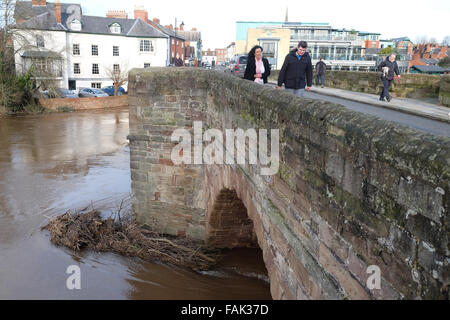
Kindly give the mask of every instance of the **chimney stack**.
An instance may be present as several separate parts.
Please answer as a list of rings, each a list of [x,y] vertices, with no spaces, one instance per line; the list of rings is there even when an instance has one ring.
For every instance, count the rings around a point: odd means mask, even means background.
[[[126,19],[128,18],[128,13],[127,15],[126,11],[120,10],[109,10],[106,15],[107,18],[111,18]]]
[[[61,10],[61,5],[59,0],[56,0],[54,10],[55,10],[55,14],[57,22],[58,23],[62,23]]]
[[[32,0],[32,4],[33,8],[35,6],[45,6],[47,5],[46,0]]]
[[[166,25],[165,28],[172,30],[173,30],[173,26],[171,23],[170,25]]]
[[[160,25],[160,19],[156,18],[153,18],[153,22]]]
[[[191,31],[197,31],[197,28],[192,28]]]
[[[148,13],[143,6],[135,6],[134,13],[134,19],[136,19],[140,18],[146,22],[148,22]]]
[[[184,31],[184,27],[183,24],[180,24],[179,29],[180,31]]]

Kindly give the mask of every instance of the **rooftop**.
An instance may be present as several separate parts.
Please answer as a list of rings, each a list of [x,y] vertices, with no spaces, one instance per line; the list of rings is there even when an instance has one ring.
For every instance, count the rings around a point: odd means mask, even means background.
[[[420,65],[415,65],[411,67],[421,72],[426,73],[443,73],[449,69],[445,69],[439,66],[431,65],[424,66]]]
[[[80,20],[82,27],[81,31],[76,31],[69,28],[70,23],[74,20],[72,16],[73,11],[68,11],[71,13],[66,13],[68,8],[73,4],[61,4],[61,23],[57,23],[56,16],[54,10],[54,3],[47,3],[47,6],[37,6],[33,7],[31,1],[20,1],[16,3],[15,19],[24,19],[25,21],[19,24],[22,28],[42,30],[63,31],[78,33],[83,33],[109,35],[117,35],[133,37],[146,37],[167,38],[168,36],[154,27],[148,24],[140,18],[136,19],[128,19],[101,17],[95,16],[81,15]],[[114,23],[118,23],[121,27],[121,32],[117,34],[111,32],[110,27]],[[79,7],[81,13],[81,7],[77,3],[72,5]]]

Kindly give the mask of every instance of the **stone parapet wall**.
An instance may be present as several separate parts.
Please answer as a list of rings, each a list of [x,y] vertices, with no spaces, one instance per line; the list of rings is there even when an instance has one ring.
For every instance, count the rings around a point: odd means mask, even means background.
[[[413,98],[413,99],[422,98],[436,98],[450,95],[450,89],[445,84],[444,77],[448,78],[448,76],[417,74],[402,74],[400,84],[394,80],[390,91],[394,97]],[[375,94],[380,94],[383,86],[380,76],[380,73],[374,72],[335,71],[326,71],[326,86],[345,90]],[[278,81],[279,71],[273,71],[270,77],[271,81]],[[441,105],[450,107],[450,103],[445,99],[440,99]],[[313,82],[315,84],[315,77]]]
[[[233,190],[246,208],[269,273],[272,296],[276,299],[396,299],[404,298],[448,299],[449,265],[450,139],[426,134],[373,117],[354,112],[335,104],[301,98],[225,74],[205,70],[152,68],[131,71],[129,81],[131,168],[134,197],[134,210],[139,222],[156,224],[164,232],[208,241],[218,235],[222,246],[227,246],[225,228],[219,231],[220,221],[238,221],[247,226],[241,216],[242,208],[234,199],[231,208],[219,205],[226,195],[230,198]],[[193,120],[205,121],[205,128],[229,129],[246,128],[280,129],[280,170],[276,176],[260,176],[259,165],[174,165],[170,159],[171,150],[177,144],[169,141],[173,130],[181,127],[192,130]],[[381,271],[381,290],[367,288],[368,266],[377,265]],[[220,217],[234,211],[240,212],[235,219]],[[234,242],[230,239],[230,245],[245,245],[246,240]]]
[[[444,106],[450,107],[450,75],[445,75],[441,77],[440,85],[439,98],[440,104]]]

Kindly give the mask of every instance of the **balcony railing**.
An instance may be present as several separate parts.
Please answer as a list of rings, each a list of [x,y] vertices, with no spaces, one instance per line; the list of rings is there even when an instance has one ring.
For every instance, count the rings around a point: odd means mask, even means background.
[[[340,36],[334,35],[320,36],[295,34],[297,35],[291,35],[291,41],[309,41],[313,40],[316,41],[354,41],[358,40],[358,36],[356,35]]]
[[[345,54],[335,54],[337,55],[329,54],[323,54],[313,53],[311,56],[313,60],[317,60],[321,58],[319,57],[323,57],[326,60],[364,60],[362,56],[356,54],[349,56]]]

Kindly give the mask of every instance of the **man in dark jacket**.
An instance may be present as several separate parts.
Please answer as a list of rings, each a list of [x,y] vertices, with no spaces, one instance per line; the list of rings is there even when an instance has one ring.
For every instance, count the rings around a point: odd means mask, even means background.
[[[381,78],[383,82],[383,89],[380,98],[381,101],[385,101],[385,97],[389,103],[392,98],[389,93],[389,89],[394,78],[396,74],[400,79],[400,72],[396,60],[395,62],[396,57],[395,53],[391,53],[378,67],[378,69],[382,74]]]
[[[315,68],[316,72],[316,86],[320,85],[319,84],[319,78],[321,82],[321,86],[323,89],[325,82],[325,77],[326,65],[324,62],[322,57],[321,57],[319,62],[317,63]]]
[[[286,57],[283,65],[280,71],[278,79],[278,90],[284,83],[287,90],[299,96],[304,96],[305,88],[306,85],[306,91],[310,91],[312,84],[313,75],[311,58],[306,51],[307,45],[306,41],[301,41],[298,45],[297,49],[292,50]]]

